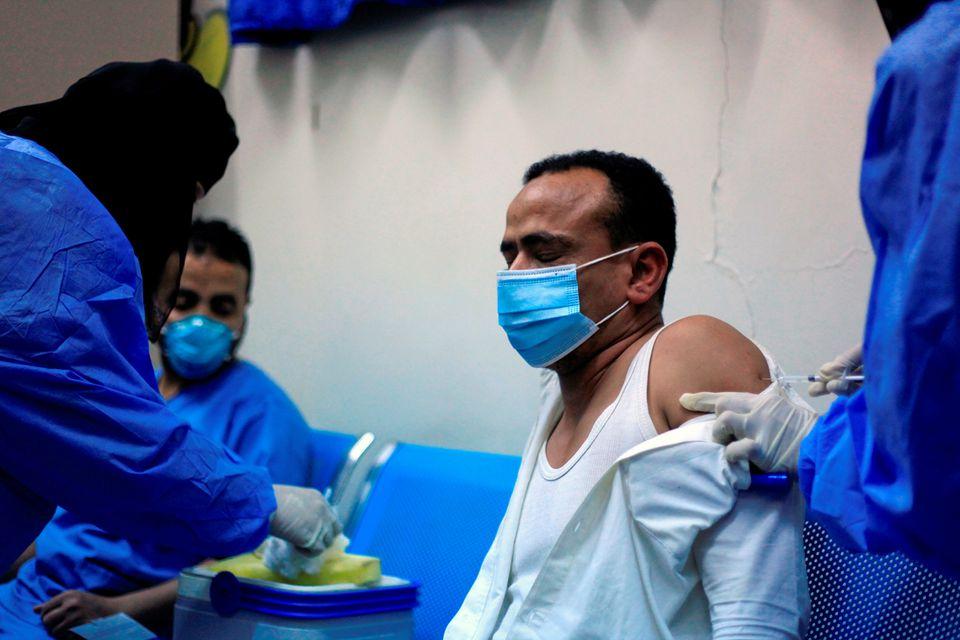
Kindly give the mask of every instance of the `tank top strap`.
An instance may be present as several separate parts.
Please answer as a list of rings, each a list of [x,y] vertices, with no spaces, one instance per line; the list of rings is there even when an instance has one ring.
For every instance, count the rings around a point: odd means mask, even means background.
[[[649,372],[654,347],[657,339],[664,329],[671,325],[666,324],[655,332],[643,346],[634,361],[634,365],[626,383],[633,392],[628,402],[630,411],[634,413],[644,436],[645,441],[658,435],[656,427],[650,414],[648,403],[648,394]]]

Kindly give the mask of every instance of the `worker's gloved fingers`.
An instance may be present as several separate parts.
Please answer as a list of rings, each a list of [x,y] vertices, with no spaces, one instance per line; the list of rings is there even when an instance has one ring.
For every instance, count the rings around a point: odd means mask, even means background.
[[[317,514],[318,520],[318,528],[317,535],[313,541],[299,550],[310,555],[318,555],[330,547],[333,542],[342,532],[343,528],[335,511],[325,501]]]
[[[315,553],[307,549],[292,547],[290,551],[290,560],[295,563],[296,569],[293,571],[284,572],[285,576],[292,579],[298,577],[302,572],[304,567],[308,566],[313,560],[319,556],[322,552]]]
[[[336,513],[320,492],[314,489],[276,485],[274,488],[277,499],[278,508],[271,521],[271,534],[289,542],[303,553],[317,555],[328,547],[342,530],[342,526]]]
[[[858,344],[840,355],[836,360],[844,365],[848,372],[852,372],[862,367],[863,359],[863,353],[862,344]]]
[[[759,445],[754,440],[746,438],[731,443],[725,447],[725,457],[728,462],[735,463],[742,461],[755,461],[760,458],[761,452]]]
[[[851,373],[862,367],[862,345],[856,345],[838,356],[831,361],[822,365],[819,371],[820,376],[829,379],[839,377],[845,373]]]
[[[310,558],[295,548],[292,544],[285,540],[272,536],[265,541],[262,558],[263,564],[270,570],[280,574],[289,579],[296,579],[309,564]]]
[[[733,411],[724,411],[718,415],[716,420],[713,424],[713,441],[722,444],[728,444],[734,441],[749,436],[748,429],[750,414],[745,412]],[[752,396],[752,394],[740,394],[747,396]],[[744,408],[741,404],[738,408]],[[721,410],[719,405],[717,411]]]
[[[728,411],[747,413],[752,409],[757,398],[755,394],[736,392],[699,392],[691,394],[683,394],[680,398],[680,402],[683,407],[691,411],[719,414]]]
[[[719,444],[725,445],[735,440],[735,436],[732,425],[717,420],[713,425],[712,430],[712,437],[713,441]]]
[[[818,375],[823,379],[828,380],[836,378],[842,375],[847,369],[846,365],[836,360],[831,361],[823,364],[818,371]]]
[[[298,550],[311,556],[315,556],[324,552],[332,546],[334,542],[343,532],[343,527],[339,520],[333,515],[332,518],[324,522],[316,542],[308,547]]]
[[[716,403],[721,394],[709,392],[700,392],[698,393],[685,393],[681,395],[679,400],[682,407],[690,411],[708,413],[714,413]]]
[[[335,539],[343,533],[343,526],[339,518],[335,515],[324,539],[324,548],[329,548]]]
[[[314,557],[324,552],[333,542],[342,530],[340,526],[335,527],[331,525],[322,526],[315,539],[306,545],[296,547],[297,551],[309,557]]]
[[[740,413],[733,411],[723,411],[717,418],[714,429],[720,428],[725,429],[727,433],[732,434],[730,440],[736,440],[751,436],[747,431],[748,421],[748,414]]]
[[[844,396],[851,395],[857,391],[860,387],[862,383],[850,381],[843,379],[829,380],[825,385],[827,392]]]
[[[296,552],[306,557],[310,558],[318,556],[324,552],[330,545],[335,537],[330,535],[325,531],[321,531],[319,535],[307,545],[295,547]]]
[[[721,394],[716,403],[715,413],[720,414],[729,412],[741,414],[748,414],[752,412],[758,403],[759,396],[755,394],[740,392],[729,392]]]
[[[321,511],[327,504],[318,490],[282,485],[275,485],[274,490],[277,502],[277,510],[271,520],[271,534],[287,541],[296,547],[309,548],[315,544],[322,533]]]
[[[808,394],[812,397],[817,397],[830,394],[843,395],[850,395],[860,388],[862,383],[851,381],[839,377],[837,378],[829,379],[812,383],[808,388]]]
[[[808,388],[808,394],[812,397],[818,397],[826,395],[830,393],[825,382],[819,381],[810,384]]]

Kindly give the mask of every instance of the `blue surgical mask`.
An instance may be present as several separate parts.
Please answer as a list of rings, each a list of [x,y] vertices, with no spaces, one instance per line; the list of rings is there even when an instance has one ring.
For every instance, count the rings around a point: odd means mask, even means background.
[[[168,325],[162,332],[162,342],[163,352],[167,362],[175,374],[187,380],[196,380],[208,377],[217,371],[231,356],[235,336],[229,327],[223,323],[202,315],[193,315]]]
[[[546,367],[567,355],[595,334],[601,325],[627,306],[627,301],[597,323],[580,312],[580,300],[577,276],[579,270],[616,256],[635,250],[634,246],[610,254],[578,266],[574,264],[530,270],[502,271],[497,273],[499,323],[506,333],[511,344],[530,366]]]

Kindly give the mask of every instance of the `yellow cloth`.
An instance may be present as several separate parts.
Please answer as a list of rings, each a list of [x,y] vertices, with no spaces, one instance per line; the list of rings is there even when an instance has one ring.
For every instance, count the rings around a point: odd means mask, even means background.
[[[317,574],[302,573],[297,579],[289,579],[267,568],[260,557],[253,553],[249,553],[222,560],[206,567],[213,572],[228,571],[239,577],[263,580],[301,586],[316,586],[338,584],[366,584],[378,582],[382,576],[380,558],[344,553],[337,554],[326,560]]]

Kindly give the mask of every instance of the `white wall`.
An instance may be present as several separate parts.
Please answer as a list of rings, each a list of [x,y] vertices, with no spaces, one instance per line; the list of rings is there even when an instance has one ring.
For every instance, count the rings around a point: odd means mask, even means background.
[[[254,244],[256,271],[246,356],[261,364],[289,390],[313,425],[444,445],[518,453],[535,416],[536,375],[513,353],[497,325],[494,272],[502,266],[498,248],[506,206],[517,190],[524,167],[547,154],[589,147],[619,150],[646,157],[665,173],[677,196],[680,248],[668,295],[669,319],[698,312],[720,316],[775,351],[788,371],[806,373],[860,337],[872,262],[856,199],[858,167],[875,58],[888,41],[876,8],[870,0],[671,1],[510,0],[468,3],[393,18],[376,28],[365,25],[322,36],[311,46],[290,50],[237,47],[226,92],[243,140],[226,178],[201,205],[202,213],[233,218]]]
[[[178,2],[174,0],[0,0],[0,109],[57,98],[76,80],[105,63],[117,60],[150,60],[162,57],[175,58],[178,50]]]

